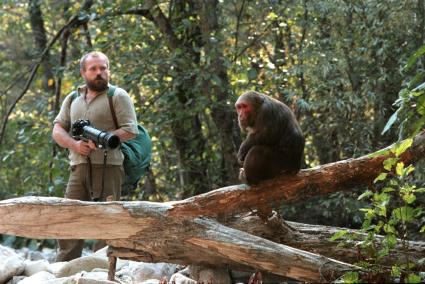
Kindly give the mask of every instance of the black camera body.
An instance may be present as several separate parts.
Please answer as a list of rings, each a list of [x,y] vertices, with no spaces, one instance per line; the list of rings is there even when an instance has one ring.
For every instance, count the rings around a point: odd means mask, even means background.
[[[89,120],[80,119],[80,120],[75,121],[72,125],[71,133],[74,139],[79,140],[85,140],[83,141],[91,140],[95,143],[96,147],[106,149],[113,149],[117,148],[120,144],[120,138],[116,135],[109,132],[99,130],[91,126],[91,124]]]

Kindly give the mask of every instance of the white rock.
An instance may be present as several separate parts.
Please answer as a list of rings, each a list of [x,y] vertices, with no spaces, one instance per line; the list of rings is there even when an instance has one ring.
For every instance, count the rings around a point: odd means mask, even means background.
[[[198,283],[194,280],[179,273],[176,273],[172,275],[170,279],[170,283],[181,284],[196,284]]]
[[[198,283],[212,283],[231,284],[232,282],[229,272],[225,269],[211,268],[204,268],[206,269],[202,269],[199,273],[199,277],[197,280]]]
[[[31,276],[26,278],[19,282],[19,284],[44,284],[49,280],[55,279],[55,276],[52,274],[48,272],[44,271],[41,271]]]
[[[81,276],[76,277],[77,281],[77,284],[117,284],[116,282],[110,281],[107,280],[107,273],[103,272],[90,272],[86,273],[81,273]]]
[[[56,262],[54,263],[50,263],[48,268],[47,271],[57,276],[59,272],[68,262]]]
[[[8,280],[14,276],[20,275],[24,270],[25,266],[24,259],[11,249],[7,247],[0,245],[0,283],[4,283]]]
[[[25,260],[25,264],[24,275],[27,276],[31,276],[41,271],[45,271],[50,272],[49,269],[49,265],[48,261],[43,259],[43,260],[32,261],[30,260]]]
[[[94,256],[87,256],[79,258],[70,261],[70,262],[64,264],[62,268],[57,272],[56,277],[65,277],[70,276],[82,271],[91,271],[95,268],[101,268],[108,269],[109,265],[108,261],[103,258],[98,257]]]
[[[137,284],[159,284],[160,282],[160,280],[156,279],[149,279],[147,280],[146,280],[142,282],[138,282]]]
[[[73,277],[64,277],[60,278],[56,278],[51,280],[47,280],[44,284],[77,284],[77,280]]]
[[[176,270],[177,264],[161,263],[149,263],[129,261],[129,272],[131,277],[132,277],[134,282],[142,282],[151,279],[156,279],[160,280],[164,278],[169,279],[173,274]]]

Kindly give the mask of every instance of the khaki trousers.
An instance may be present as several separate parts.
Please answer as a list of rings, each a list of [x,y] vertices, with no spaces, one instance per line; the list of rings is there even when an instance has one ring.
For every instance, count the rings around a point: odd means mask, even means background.
[[[102,178],[104,169],[103,165],[91,164],[91,176],[89,164],[80,164],[71,167],[70,175],[65,194],[65,198],[82,200],[83,201],[89,201],[93,198],[97,198],[101,201],[106,201],[119,200],[121,193],[121,186],[124,173],[122,166],[107,165],[105,168],[104,181],[104,188],[102,193]],[[55,261],[68,261],[77,258],[81,256],[84,243],[84,240],[69,239],[71,240],[58,240],[58,244],[59,250]]]

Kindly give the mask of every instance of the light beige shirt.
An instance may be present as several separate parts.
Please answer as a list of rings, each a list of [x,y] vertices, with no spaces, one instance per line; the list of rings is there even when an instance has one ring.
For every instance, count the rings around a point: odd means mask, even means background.
[[[109,132],[116,129],[111,112],[107,95],[108,90],[98,95],[88,103],[85,99],[87,87],[84,85],[78,88],[78,96],[72,100],[72,93],[67,96],[62,104],[60,111],[53,123],[59,123],[65,130],[70,131],[72,124],[78,119],[90,120],[91,126],[100,130]],[[125,90],[117,87],[112,98],[119,128],[134,134],[138,134],[136,113],[131,99]],[[108,149],[107,160],[107,165],[122,165],[123,159],[123,154],[118,146],[115,150]],[[75,165],[88,162],[87,158],[70,149],[69,159],[71,165]],[[95,149],[90,155],[91,163],[96,164],[103,164],[104,154],[104,150],[100,149]]]

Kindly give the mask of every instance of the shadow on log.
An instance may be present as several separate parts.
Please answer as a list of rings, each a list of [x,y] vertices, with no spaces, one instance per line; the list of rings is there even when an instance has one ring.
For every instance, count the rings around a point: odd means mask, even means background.
[[[347,190],[350,186],[366,184],[372,181],[382,169],[382,162],[390,155],[388,150],[379,155],[370,155],[356,159],[352,159],[305,170],[294,176],[282,176],[253,187],[241,185],[219,189],[181,201],[160,203],[138,201],[134,202],[87,202],[57,198],[39,197],[27,197],[0,201],[0,233],[4,233],[34,238],[83,239],[105,239],[112,249],[110,255],[126,258],[151,262],[165,262],[222,266],[239,269],[251,268],[303,281],[316,282],[331,281],[347,271],[358,270],[358,267],[334,259],[343,257],[344,253],[332,254],[330,247],[334,244],[327,242],[327,237],[312,239],[292,222],[290,227],[282,226],[281,234],[278,239],[269,240],[260,230],[258,234],[234,223],[227,226],[216,221],[213,217],[224,216],[228,219],[236,213],[249,210],[278,207],[283,202],[293,202],[313,196],[341,190]],[[415,138],[414,146],[402,155],[402,159],[406,165],[424,156],[424,132]],[[416,252],[418,259],[423,257],[423,250]],[[352,250],[347,255],[354,256]],[[423,248],[423,243],[417,243]],[[345,261],[353,260],[347,257]]]

